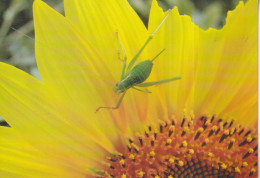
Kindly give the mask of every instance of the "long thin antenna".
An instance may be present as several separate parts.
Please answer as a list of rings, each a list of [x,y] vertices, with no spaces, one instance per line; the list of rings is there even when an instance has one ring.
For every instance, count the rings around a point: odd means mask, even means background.
[[[167,14],[162,21],[155,30],[148,38],[144,44],[138,52],[133,58],[130,62],[127,68],[127,72],[129,72],[133,66],[139,56],[144,49],[151,40],[155,34],[159,29],[165,21],[170,14],[171,10],[170,8]]]
[[[164,52],[166,48],[165,48],[157,54],[151,61],[153,62],[158,56]]]
[[[167,14],[160,24],[159,25],[152,34],[151,36],[154,36],[155,34],[159,29],[168,17],[169,16],[172,9],[169,9]]]
[[[32,40],[35,41],[33,38],[23,33],[16,29],[12,27],[10,27],[11,29],[17,32],[22,35],[23,35]]]
[[[124,56],[127,56],[124,48],[119,38],[118,32],[116,32],[116,36],[122,50],[124,54]]]

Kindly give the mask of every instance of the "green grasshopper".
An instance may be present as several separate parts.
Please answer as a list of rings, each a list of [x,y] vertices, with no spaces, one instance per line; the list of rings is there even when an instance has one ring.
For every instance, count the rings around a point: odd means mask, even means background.
[[[143,83],[150,75],[153,65],[153,61],[166,49],[164,49],[157,54],[152,60],[146,60],[139,63],[133,67],[134,63],[135,63],[139,56],[161,26],[167,18],[169,15],[171,10],[169,10],[169,11],[165,17],[153,33],[148,38],[144,44],[138,52],[133,58],[130,62],[128,66],[126,66],[127,56],[122,44],[119,39],[118,35],[117,34],[118,41],[121,47],[124,54],[124,59],[122,60],[124,64],[123,67],[121,76],[121,80],[117,83],[113,91],[119,94],[122,93],[122,95],[119,100],[116,106],[114,107],[104,107],[102,106],[96,109],[96,112],[103,108],[108,109],[118,109],[128,89],[132,88],[141,92],[150,93],[152,93],[148,90],[144,90],[139,88],[146,87],[162,84],[163,83],[167,83],[181,78],[180,76],[164,80],[162,80],[151,82]],[[121,61],[120,57],[119,58]]]

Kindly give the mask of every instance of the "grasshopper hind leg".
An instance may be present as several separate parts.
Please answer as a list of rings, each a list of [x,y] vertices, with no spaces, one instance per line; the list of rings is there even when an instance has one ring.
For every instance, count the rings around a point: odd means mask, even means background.
[[[172,81],[181,79],[181,77],[179,76],[177,77],[176,77],[168,79],[162,80],[152,82],[142,83],[135,86],[142,87],[148,87],[161,84],[171,82]]]
[[[102,106],[97,108],[96,111],[97,112],[101,109],[114,109],[114,110],[119,108],[120,104],[121,104],[124,97],[126,93],[126,91],[125,91],[120,98],[116,106],[114,107],[106,107]]]

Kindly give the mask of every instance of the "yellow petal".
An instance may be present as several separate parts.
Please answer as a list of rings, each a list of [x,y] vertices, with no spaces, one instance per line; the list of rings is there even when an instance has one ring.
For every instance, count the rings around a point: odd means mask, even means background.
[[[100,59],[96,51],[81,34],[73,24],[64,17],[52,9],[42,1],[39,0],[34,2],[34,15],[36,42],[36,57],[40,72],[42,76],[44,83],[50,87],[55,91],[52,100],[54,107],[63,115],[65,120],[72,126],[79,129],[90,137],[91,137],[108,149],[112,149],[113,147],[110,140],[118,139],[117,131],[110,117],[106,117],[101,114],[96,114],[95,110],[104,103],[101,99],[103,97],[106,102],[110,101],[114,101],[112,88],[114,84],[113,79],[109,73],[111,73],[108,68],[104,67],[104,61]],[[111,134],[111,137],[107,137],[107,134]],[[109,76],[100,75],[105,73]]]
[[[127,1],[109,0],[100,0],[96,1],[88,0],[65,0],[65,16],[70,20],[79,28],[81,32],[93,45],[100,56],[103,62],[99,69],[100,73],[101,73],[100,78],[107,80],[112,77],[115,81],[107,82],[107,86],[101,86],[103,92],[99,93],[104,97],[104,102],[99,102],[99,106],[115,106],[120,98],[115,95],[112,89],[119,80],[122,72],[123,62],[119,60],[118,53],[120,53],[120,58],[123,59],[124,55],[116,36],[117,31],[120,40],[127,56],[127,63],[129,63],[133,56],[137,53],[148,37],[147,30],[142,21],[128,3]],[[136,98],[143,99],[142,106],[146,105],[145,95],[137,91],[128,91],[120,107],[120,111],[114,111],[110,112],[104,111],[100,111],[107,114],[110,113],[118,127],[123,131],[127,133],[132,132],[132,127],[135,127],[139,121],[138,115],[145,116],[146,114],[146,109],[138,107],[140,104]],[[146,49],[138,60],[144,60],[144,57],[147,52]],[[106,72],[103,68],[110,69],[111,73]],[[121,119],[127,115],[127,119]]]
[[[54,106],[52,100],[48,100],[52,96],[46,96],[51,94],[46,87],[36,79],[21,71],[9,65],[0,62],[0,71],[1,69],[0,78],[0,115],[26,140],[41,152],[60,163],[58,164],[65,169],[73,169],[74,172],[82,173],[86,173],[88,172],[87,168],[96,164],[101,160],[98,157],[105,153],[104,148],[100,146],[100,141],[98,135],[88,135],[88,131],[83,130],[67,123],[65,119],[65,116],[60,114],[57,110],[54,110]],[[89,151],[85,152],[87,148]]]
[[[201,30],[200,28],[193,24],[189,16],[181,16],[176,8],[174,8],[168,18],[153,39],[150,49],[150,55],[155,56],[161,49],[166,48],[165,52],[154,62],[154,70],[149,81],[166,79],[178,76],[181,76],[181,80],[176,81],[151,88],[157,89],[158,99],[157,101],[153,101],[150,103],[159,103],[159,106],[152,106],[155,108],[149,110],[160,112],[162,109],[164,113],[175,114],[179,117],[182,112],[184,107],[188,107],[192,108],[193,100],[193,95],[194,75],[197,57],[197,44],[199,36],[198,35]],[[163,13],[162,9],[158,5],[156,1],[154,0],[151,9],[149,21],[149,30],[150,32],[158,26],[167,12]]]
[[[85,117],[91,118],[96,117],[101,119],[95,119],[97,123],[105,118],[108,124],[114,122],[121,131],[128,132],[132,131],[130,125],[137,125],[134,123],[139,121],[138,114],[143,112],[140,108],[138,109],[135,98],[136,95],[142,97],[142,94],[128,93],[118,111],[109,112],[104,110],[97,114],[93,112],[100,106],[114,106],[118,103],[119,96],[114,95],[113,88],[119,80],[122,71],[123,63],[118,58],[118,52],[121,52],[120,57],[123,58],[123,52],[116,37],[116,32],[118,32],[120,40],[126,52],[129,62],[143,44],[148,36],[147,31],[141,20],[126,1],[117,1],[113,0],[105,1],[65,1],[66,18],[70,21],[65,21],[62,17],[48,8],[42,3],[36,11],[47,11],[38,14],[39,22],[41,19],[42,26],[36,21],[36,32],[39,31],[39,38],[43,39],[37,42],[44,41],[42,34],[37,28],[37,22],[41,28],[46,27],[45,32],[54,39],[55,43],[63,49],[57,53],[57,49],[48,57],[52,64],[54,60],[63,64],[57,65],[60,69],[65,70],[66,63],[72,68],[74,63],[76,67],[73,71],[73,77],[70,71],[65,72],[61,76],[69,75],[72,79],[68,81],[69,87],[69,91],[74,91],[75,96],[71,97],[81,101],[81,106],[76,105],[68,109],[62,109],[74,114],[76,110],[82,113],[80,118]],[[100,128],[101,131],[112,129],[107,133],[115,132],[112,126],[108,127],[102,121],[99,127],[95,122],[95,126]],[[90,54],[81,54],[79,50],[83,47],[82,52],[87,53],[94,51],[101,57],[88,57]],[[53,44],[43,44],[40,49],[45,56],[41,58],[45,60],[47,51],[44,52],[43,47],[49,46],[48,51]],[[87,41],[94,47],[92,48],[85,44],[81,45]],[[127,121],[121,118],[127,114],[128,116]],[[90,127],[94,127],[91,122],[86,124]],[[126,108],[132,108],[130,112],[126,112]],[[68,56],[68,63],[63,61],[67,59],[64,56]],[[92,119],[84,120],[80,122],[88,122]],[[47,32],[49,25],[53,28]],[[80,34],[81,41],[76,36]],[[75,29],[79,29],[80,32],[75,32]],[[77,72],[84,68],[82,73]],[[64,38],[68,42],[64,44]],[[58,45],[57,41],[63,41]],[[52,68],[51,71],[58,71]],[[64,90],[61,86],[59,90]],[[57,34],[63,33],[58,37]],[[49,63],[47,66],[54,65]],[[70,54],[66,54],[67,50]],[[38,62],[40,59],[38,55]],[[62,56],[61,60],[59,56]]]
[[[217,30],[211,29],[204,31],[198,28],[191,20],[188,16],[180,16],[175,8],[165,23],[155,36],[152,43],[150,54],[155,53],[156,50],[166,48],[166,50],[155,63],[156,76],[152,74],[151,80],[168,78],[180,75],[182,80],[158,87],[158,96],[153,98],[153,103],[159,103],[159,110],[163,110],[165,114],[169,110],[174,110],[174,114],[180,115],[184,108],[194,109],[197,115],[207,112],[213,114],[228,115],[240,119],[244,112],[249,111],[256,101],[257,77],[257,2],[252,0],[244,6],[241,2],[234,11],[228,14],[227,23],[222,30]],[[153,1],[149,23],[149,31],[155,28],[166,14],[160,9],[155,1]],[[154,111],[152,115],[161,111],[156,111],[158,105],[152,104],[154,108],[149,110]],[[257,118],[252,118],[253,123]]]
[[[110,62],[113,62],[113,65],[118,65],[116,48],[120,50],[117,39],[115,33],[118,32],[121,41],[126,51],[129,60],[134,56],[139,49],[144,41],[147,37],[147,31],[142,21],[135,12],[132,8],[127,1],[109,0],[101,0],[97,1],[85,0],[65,0],[65,11],[66,17],[79,27],[84,36],[93,43],[98,51],[102,55],[103,59],[109,67],[112,67]]]
[[[21,127],[20,124],[25,124],[27,117],[30,118],[31,114],[35,108],[35,106],[39,105],[39,99],[45,97],[40,95],[43,88],[41,82],[31,76],[20,70],[8,64],[0,63],[0,68],[2,72],[0,74],[0,91],[1,89],[0,95],[1,99],[0,102],[1,108],[0,113],[7,121],[12,127],[17,128]],[[20,118],[20,120],[17,120],[16,117]],[[31,112],[27,112],[27,110],[31,110]],[[42,122],[38,124],[43,124]],[[41,109],[44,110],[44,108]]]
[[[257,1],[251,0],[245,5],[241,2],[234,11],[228,13],[226,24],[222,30],[218,31],[215,38],[211,38],[212,29],[201,35],[203,40],[200,40],[199,59],[197,71],[195,98],[198,113],[202,113],[202,109],[207,110],[211,113],[213,112],[232,116],[237,119],[241,119],[242,123],[248,123],[249,119],[241,118],[241,115],[251,109],[253,104],[247,104],[249,100],[251,102],[257,102],[257,39]],[[254,122],[257,118],[249,118]],[[202,48],[207,45],[207,50]]]
[[[13,128],[0,127],[0,171],[1,177],[36,177],[59,176],[63,176],[73,175],[67,170],[63,169],[56,163],[52,159],[41,153],[24,141],[23,137],[17,132]]]
[[[65,0],[65,11],[66,17],[74,23],[78,27],[82,33],[91,43],[100,55],[104,62],[102,66],[107,68],[111,71],[111,75],[101,68],[99,70],[101,74],[100,78],[104,78],[108,79],[112,76],[115,80],[114,82],[107,83],[107,85],[102,87],[104,93],[100,93],[106,101],[99,102],[99,106],[115,106],[119,99],[119,98],[113,94],[112,88],[120,80],[123,64],[118,58],[118,53],[120,53],[121,60],[124,57],[123,52],[116,37],[116,31],[127,55],[127,63],[129,63],[133,56],[137,53],[148,37],[147,30],[142,21],[128,3],[127,1],[107,0],[94,1],[78,0]],[[104,110],[99,112],[108,114],[109,113],[120,130],[126,133],[131,133],[137,127],[139,127],[140,119],[146,117],[147,109],[145,109],[148,102],[146,95],[137,91],[128,91],[121,105],[119,110],[109,112]],[[144,51],[138,60],[146,60],[145,56],[147,50]]]

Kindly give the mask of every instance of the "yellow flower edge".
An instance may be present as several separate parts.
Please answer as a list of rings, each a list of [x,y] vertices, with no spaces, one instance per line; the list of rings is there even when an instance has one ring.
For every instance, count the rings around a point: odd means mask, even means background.
[[[40,0],[35,0],[34,5],[34,14],[36,42],[36,59],[43,81],[39,81],[19,70],[6,64],[0,63],[0,113],[12,128],[0,128],[1,135],[0,174],[6,177],[41,177],[46,176],[81,177],[93,173],[93,168],[102,170],[106,163],[105,156],[121,150],[127,145],[127,137],[133,137],[136,132],[142,132],[148,124],[156,125],[161,120],[166,120],[173,116],[181,122],[184,110],[193,111],[196,118],[205,114],[211,115],[215,114],[227,120],[233,119],[239,124],[256,131],[257,114],[257,0],[251,0],[245,5],[241,2],[236,9],[229,13],[224,28],[220,30],[211,29],[204,31],[192,23],[188,16],[180,16],[176,7],[171,13],[170,16],[140,57],[141,60],[151,58],[161,49],[166,48],[165,53],[157,59],[152,73],[149,79],[151,81],[180,75],[183,79],[169,84],[149,88],[153,93],[149,95],[130,90],[120,107],[117,111],[105,111],[95,114],[95,109],[102,105],[115,105],[119,97],[111,91],[120,76],[122,63],[116,59],[119,48],[115,35],[117,31],[130,61],[147,38],[160,22],[165,15],[154,0],[147,31],[139,18],[125,1],[108,0],[101,6],[99,1],[77,1],[69,0],[65,1],[66,18],[60,15]],[[226,168],[224,162],[221,167]]]

